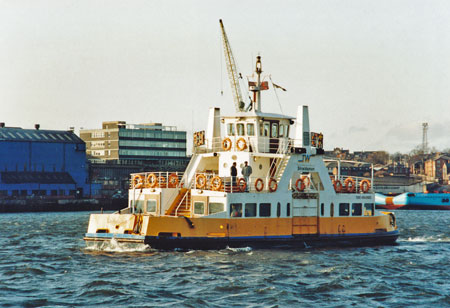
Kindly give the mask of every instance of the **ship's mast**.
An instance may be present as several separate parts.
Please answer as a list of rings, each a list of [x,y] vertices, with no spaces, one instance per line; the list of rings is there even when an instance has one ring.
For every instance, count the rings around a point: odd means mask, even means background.
[[[257,87],[255,92],[254,93],[256,97],[254,100],[255,102],[255,112],[260,112],[261,110],[261,78],[262,68],[261,57],[259,56],[257,56],[256,65],[257,83]]]

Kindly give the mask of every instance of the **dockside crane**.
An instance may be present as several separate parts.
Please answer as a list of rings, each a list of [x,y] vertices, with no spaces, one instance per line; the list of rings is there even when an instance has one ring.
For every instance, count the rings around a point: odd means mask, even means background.
[[[241,90],[239,82],[239,78],[243,78],[238,75],[236,64],[226,32],[223,23],[221,19],[219,20],[222,33],[223,42],[224,48],[224,52],[227,66],[228,76],[230,81],[232,94],[233,94],[233,98],[235,103],[236,112],[245,112],[245,105],[244,101],[242,97]]]

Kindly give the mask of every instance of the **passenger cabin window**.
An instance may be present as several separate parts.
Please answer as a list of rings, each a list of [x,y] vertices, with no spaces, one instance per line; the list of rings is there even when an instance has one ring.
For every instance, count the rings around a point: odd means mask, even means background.
[[[360,203],[353,203],[352,206],[352,216],[361,216],[362,214],[362,204]]]
[[[229,123],[228,125],[227,123],[227,132],[228,136],[234,136],[235,134],[235,130],[234,125],[233,123]]]
[[[259,206],[259,216],[262,217],[270,217],[271,215],[271,204],[269,203],[260,203]]]
[[[321,215],[322,216],[324,216],[324,203],[321,203],[321,209],[320,207]]]
[[[194,214],[200,215],[204,215],[204,206],[205,206],[204,202],[201,202],[197,201],[195,202],[194,203]]]
[[[256,209],[257,211],[256,203],[246,203],[245,206],[245,217],[256,217]]]
[[[278,123],[272,123],[271,136],[273,138],[278,138]]]
[[[250,136],[254,136],[255,134],[254,128],[254,124],[252,123],[248,123],[247,126],[247,135]]]
[[[349,203],[340,203],[339,206],[339,216],[349,216]]]
[[[374,204],[372,203],[365,203],[364,206],[364,216],[373,216],[374,214]]]
[[[245,135],[244,130],[244,125],[243,123],[239,123],[235,126],[237,126],[237,135],[239,136],[243,136]]]
[[[155,213],[156,212],[156,208],[157,204],[156,200],[147,200],[147,212]]]
[[[333,217],[334,215],[334,205],[332,202],[330,205],[330,217]]]
[[[286,216],[289,217],[290,217],[291,208],[290,203],[287,203],[286,208]]]
[[[211,214],[217,213],[219,212],[223,212],[224,210],[224,204],[222,203],[218,203],[210,202],[208,208],[208,213]]]
[[[240,203],[233,203],[235,204],[231,204],[230,211],[230,216],[233,217],[242,217],[242,204]]]
[[[280,217],[281,215],[281,205],[278,201],[277,206],[277,217]]]

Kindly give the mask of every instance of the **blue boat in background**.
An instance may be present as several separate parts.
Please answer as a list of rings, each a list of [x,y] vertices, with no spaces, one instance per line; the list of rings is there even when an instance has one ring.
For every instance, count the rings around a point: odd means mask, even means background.
[[[377,208],[393,210],[396,209],[427,210],[450,210],[450,193],[404,193],[393,197],[387,196],[380,194],[375,194],[375,203]]]

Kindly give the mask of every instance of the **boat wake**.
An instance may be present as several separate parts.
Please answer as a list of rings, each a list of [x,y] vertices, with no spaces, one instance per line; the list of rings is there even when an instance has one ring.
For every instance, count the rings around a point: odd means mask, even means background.
[[[399,242],[422,242],[441,242],[443,243],[450,242],[450,238],[449,237],[429,236],[420,236],[416,237],[410,237],[407,239],[399,240]]]
[[[252,252],[252,248],[250,247],[234,248],[227,246],[225,249],[225,251],[229,251],[235,253],[248,253]]]
[[[109,241],[87,242],[86,250],[92,251],[113,252],[123,253],[136,252],[144,252],[151,251],[151,247],[149,245],[140,243],[122,243],[118,242],[114,237]]]

